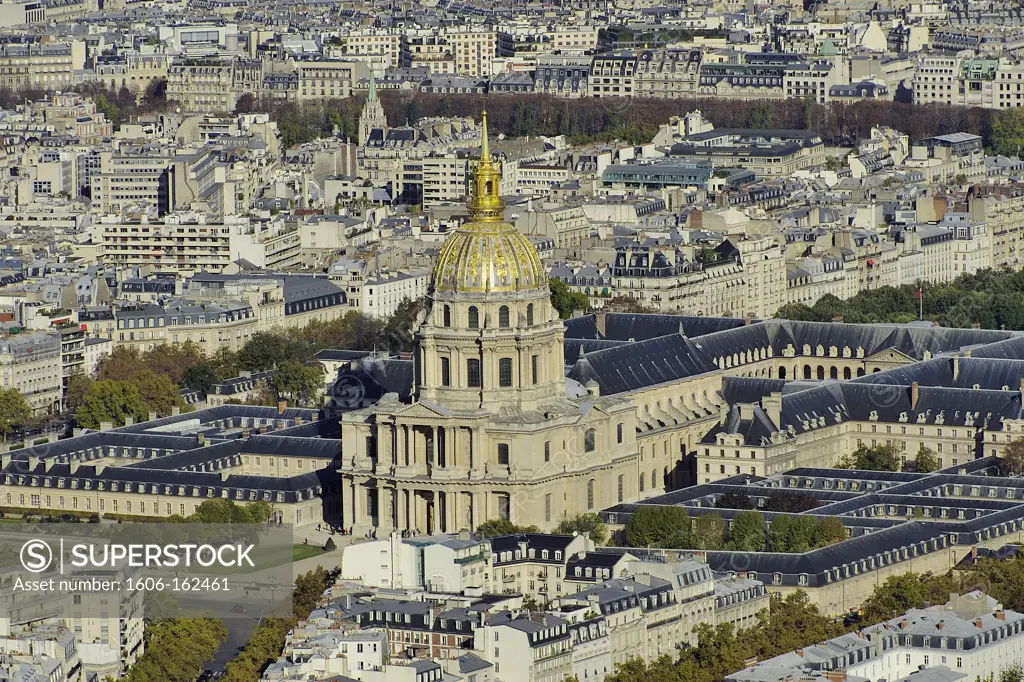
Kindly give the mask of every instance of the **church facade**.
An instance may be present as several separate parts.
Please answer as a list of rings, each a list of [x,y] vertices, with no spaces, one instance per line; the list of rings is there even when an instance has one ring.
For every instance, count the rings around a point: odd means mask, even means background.
[[[548,529],[565,516],[637,499],[635,471],[639,465],[635,408],[628,398],[602,397],[596,383],[588,387],[565,378],[564,326],[550,302],[547,278],[535,246],[503,218],[504,205],[500,197],[501,169],[489,154],[484,114],[482,154],[474,169],[468,221],[446,239],[435,263],[427,304],[419,320],[409,401],[387,393],[372,405],[341,415],[342,475],[346,522],[355,527],[446,532],[470,529],[489,519],[503,518]],[[670,468],[672,458],[666,453],[665,461],[650,461],[651,468]]]

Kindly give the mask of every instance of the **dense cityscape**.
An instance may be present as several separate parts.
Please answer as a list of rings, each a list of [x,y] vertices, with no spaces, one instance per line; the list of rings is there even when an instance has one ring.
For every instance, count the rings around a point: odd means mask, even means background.
[[[0,25],[0,681],[25,682],[1024,682],[1024,8],[998,0],[774,2],[392,2],[188,0],[2,0]],[[269,560],[233,596],[163,595],[130,561],[88,574],[125,579],[123,592],[25,591],[15,573],[34,570],[16,532],[47,538],[64,528],[142,534],[165,544],[194,528],[212,543],[226,528],[288,533],[284,554]],[[264,605],[272,581],[284,583],[284,613]]]

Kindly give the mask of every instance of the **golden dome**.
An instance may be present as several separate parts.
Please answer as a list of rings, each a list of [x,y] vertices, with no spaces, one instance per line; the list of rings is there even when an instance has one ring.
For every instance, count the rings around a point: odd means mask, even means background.
[[[482,141],[481,158],[476,164],[472,178],[473,190],[468,206],[471,219],[449,235],[443,244],[433,271],[433,287],[435,291],[471,292],[478,293],[539,289],[547,287],[547,276],[537,250],[528,239],[513,226],[503,220],[504,203],[500,196],[501,171],[491,158],[488,144],[486,110],[482,115]]]

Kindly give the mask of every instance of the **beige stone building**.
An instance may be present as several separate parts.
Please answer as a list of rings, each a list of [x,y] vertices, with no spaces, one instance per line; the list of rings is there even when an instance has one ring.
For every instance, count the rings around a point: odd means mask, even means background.
[[[342,415],[342,470],[348,507],[345,515],[356,527],[409,528],[431,531],[473,528],[489,518],[502,518],[549,527],[562,517],[637,497],[638,493],[629,471],[638,461],[634,410],[627,400],[605,399],[579,385],[569,395],[564,377],[563,326],[550,303],[546,275],[534,245],[502,219],[503,203],[496,192],[501,178],[486,145],[474,171],[470,221],[449,236],[437,258],[426,309],[417,332],[411,403],[402,403],[397,395],[385,395],[372,406]],[[668,460],[656,451],[651,467]]]

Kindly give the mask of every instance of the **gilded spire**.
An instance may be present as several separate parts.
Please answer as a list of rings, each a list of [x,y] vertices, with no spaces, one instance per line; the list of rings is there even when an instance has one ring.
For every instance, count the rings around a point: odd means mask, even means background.
[[[481,130],[481,153],[480,158],[476,163],[473,175],[473,182],[472,195],[468,204],[472,223],[488,223],[499,222],[503,219],[504,203],[500,196],[501,171],[499,165],[494,163],[490,153],[487,125],[487,114],[485,109],[482,113]]]
[[[490,160],[489,141],[488,137],[487,116],[486,109],[483,109],[481,115],[482,119],[481,124],[481,136],[482,140],[481,153],[481,160]]]

